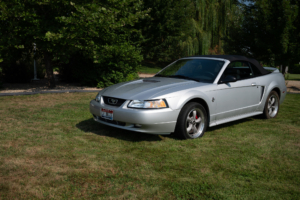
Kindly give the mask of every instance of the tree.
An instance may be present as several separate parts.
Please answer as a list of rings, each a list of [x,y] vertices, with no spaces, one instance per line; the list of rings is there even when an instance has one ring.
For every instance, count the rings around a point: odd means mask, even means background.
[[[178,41],[180,41],[182,37],[184,32],[188,31],[190,28],[187,22],[193,15],[194,10],[193,5],[190,0],[167,0],[169,1],[161,0],[144,0],[144,9],[149,9],[148,17],[142,20],[136,27],[142,31],[143,39],[142,44],[143,54],[146,59],[150,59],[162,62],[168,62],[172,60],[176,59],[180,57],[182,53],[180,48],[178,48]]]
[[[144,57],[147,58],[163,61],[170,61],[184,56],[213,54],[216,53],[224,53],[223,48],[222,39],[226,34],[228,27],[228,23],[237,16],[236,0],[184,0],[178,1],[172,0],[168,1],[158,0],[145,0],[144,7],[151,9],[149,13],[149,18],[144,19],[140,24],[143,34],[145,40],[142,44]]]
[[[236,8],[237,0],[192,0],[193,5],[195,10],[194,14],[188,23],[189,23],[190,29],[189,31],[184,32],[184,38],[178,43],[183,52],[183,56],[197,55],[206,55],[212,52],[216,52],[223,53],[223,49],[222,38],[225,37],[226,33],[228,29],[228,23],[237,17]]]
[[[20,53],[11,55],[10,52],[16,52],[29,53],[33,50],[32,46],[35,42],[37,46],[36,57],[43,58],[47,76],[49,81],[48,86],[51,88],[55,87],[53,72],[53,62],[68,62],[69,56],[78,51],[91,58],[96,62],[100,63],[107,60],[102,51],[110,49],[116,49],[120,44],[126,52],[126,48],[135,49],[135,46],[128,39],[133,32],[137,32],[132,27],[138,20],[144,16],[146,12],[141,10],[142,0],[126,0],[122,1],[112,0],[99,1],[85,0],[76,0],[72,1],[62,0],[57,1],[41,0],[8,0],[0,2],[0,54],[5,60],[17,55],[20,57]],[[102,63],[102,67],[106,65],[108,63]]]
[[[243,16],[237,24],[232,24],[228,36],[225,40],[227,44],[225,50],[232,54],[242,54],[247,56],[256,58],[268,64],[273,66],[281,64],[285,65],[289,65],[289,63],[293,63],[295,59],[299,57],[299,43],[300,39],[299,30],[299,1],[287,0],[252,0],[250,4],[243,4],[240,8],[243,13]]]

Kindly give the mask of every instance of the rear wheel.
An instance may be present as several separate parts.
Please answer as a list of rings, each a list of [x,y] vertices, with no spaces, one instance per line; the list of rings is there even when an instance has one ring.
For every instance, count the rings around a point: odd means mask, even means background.
[[[279,98],[277,92],[273,91],[269,94],[269,95],[265,104],[264,112],[263,114],[266,119],[275,118],[277,116],[279,109]]]
[[[207,113],[205,109],[201,104],[193,102],[186,104],[182,109],[179,115],[175,131],[175,135],[180,138],[183,139],[193,139],[204,136],[203,135],[206,130],[208,122],[207,117]]]

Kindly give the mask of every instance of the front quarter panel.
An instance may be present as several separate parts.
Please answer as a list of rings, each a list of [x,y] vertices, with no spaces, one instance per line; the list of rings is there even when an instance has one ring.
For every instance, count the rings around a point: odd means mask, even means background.
[[[212,101],[212,98],[209,92],[216,85],[214,84],[210,84],[210,85],[202,87],[189,89],[190,90],[184,90],[179,92],[173,93],[171,97],[167,97],[166,99],[170,108],[174,110],[181,110],[183,107],[185,105],[190,101],[194,99],[201,99],[206,102],[207,105],[209,110],[208,112],[210,115],[210,120],[211,122],[215,120],[212,116],[213,116],[216,111],[216,103]],[[159,98],[164,98],[164,96],[160,96]]]

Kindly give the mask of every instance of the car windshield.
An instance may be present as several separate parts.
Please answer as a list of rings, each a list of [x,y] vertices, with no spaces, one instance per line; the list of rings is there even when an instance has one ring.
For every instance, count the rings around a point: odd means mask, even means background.
[[[179,78],[193,80],[201,82],[213,83],[214,81],[221,69],[224,64],[224,61],[213,60],[205,59],[183,59],[177,61],[161,71],[161,72],[156,75],[156,77],[162,77]]]

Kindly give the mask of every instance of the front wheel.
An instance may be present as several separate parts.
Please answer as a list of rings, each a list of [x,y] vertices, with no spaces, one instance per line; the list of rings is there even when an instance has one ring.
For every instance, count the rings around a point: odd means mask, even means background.
[[[205,131],[207,127],[208,122],[207,113],[205,109],[201,104],[193,102],[186,104],[182,109],[179,115],[175,131],[175,135],[180,138],[183,139],[194,139],[203,136]]]
[[[273,91],[269,94],[269,95],[265,104],[264,112],[263,114],[266,119],[275,118],[277,116],[279,109],[279,98],[277,92]]]

